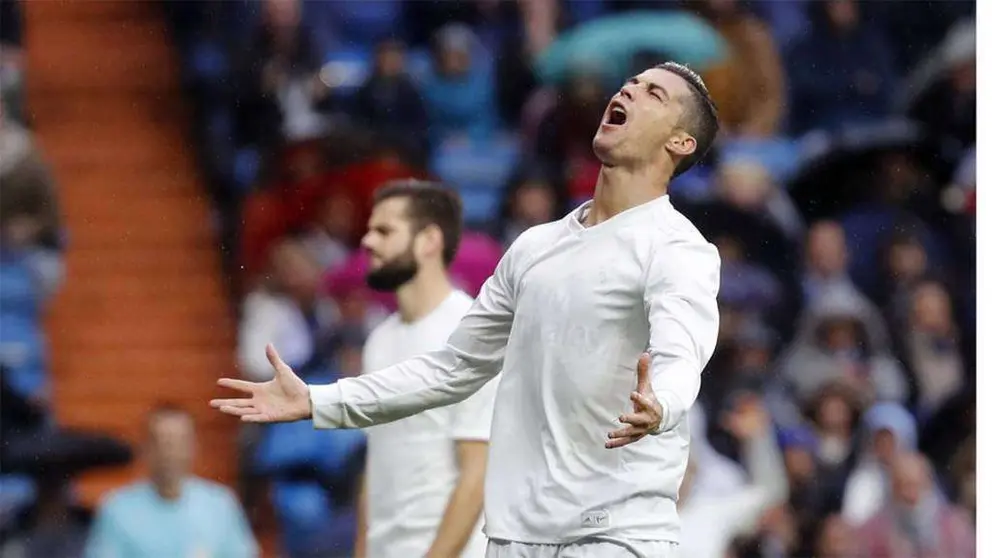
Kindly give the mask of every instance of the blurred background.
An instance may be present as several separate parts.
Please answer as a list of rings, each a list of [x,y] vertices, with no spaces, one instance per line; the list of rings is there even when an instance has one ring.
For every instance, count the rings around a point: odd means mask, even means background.
[[[908,556],[924,540],[938,558],[973,556],[975,499],[975,239],[976,43],[974,1],[740,0],[670,1],[573,0],[72,2],[0,0],[2,123],[0,130],[0,367],[3,395],[0,455],[0,557],[80,557],[88,539],[182,541],[195,522],[223,522],[216,535],[230,556],[249,556],[253,538],[268,556],[350,556],[354,530],[353,490],[364,459],[362,432],[315,432],[306,424],[246,429],[209,411],[216,377],[234,375],[261,381],[271,374],[262,349],[268,341],[311,383],[358,374],[364,336],[392,309],[392,300],[364,289],[364,257],[357,251],[375,187],[395,177],[436,177],[460,189],[469,229],[452,270],[459,285],[474,296],[507,245],[525,228],[557,218],[592,195],[598,168],[590,143],[608,99],[628,76],[666,59],[687,63],[703,75],[720,109],[722,135],[706,162],[671,184],[672,200],[719,249],[723,258],[722,331],[694,413],[688,502],[705,497],[732,507],[749,489],[768,496],[737,520],[717,558]],[[194,477],[205,480],[203,498],[158,522],[155,497],[140,497],[148,483],[162,491]],[[753,456],[754,416],[771,417],[775,455]],[[134,498],[100,506],[109,491],[128,486]],[[685,537],[707,537],[707,527],[686,517]]]

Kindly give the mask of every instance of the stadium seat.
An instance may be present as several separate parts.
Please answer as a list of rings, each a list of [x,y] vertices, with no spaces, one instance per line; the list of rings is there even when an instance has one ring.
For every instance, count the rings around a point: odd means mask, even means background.
[[[43,293],[34,269],[27,256],[11,256],[3,258],[0,267],[0,362],[4,367],[6,381],[17,395],[28,398],[41,397],[49,381],[47,356],[48,352],[41,317]]]
[[[267,426],[255,455],[254,464],[255,472],[261,475],[279,475],[302,469],[313,469],[325,477],[337,477],[346,474],[344,470],[357,453],[363,449],[365,442],[364,434],[359,430],[316,430],[307,422],[273,424]]]
[[[282,536],[282,546],[291,558],[332,557],[340,557],[351,556],[356,526],[354,510],[336,507],[328,491],[314,481],[275,481],[272,487],[273,501]]]
[[[457,186],[462,194],[466,221],[474,224],[490,219],[496,215],[504,186],[517,163],[519,156],[519,149],[516,139],[508,135],[501,135],[489,141],[467,142],[451,142],[441,145],[435,153],[431,166],[432,170],[441,180]]]
[[[214,42],[209,40],[202,40],[193,45],[185,64],[189,71],[191,78],[196,82],[211,82],[225,80],[230,70],[228,57],[224,49]]]

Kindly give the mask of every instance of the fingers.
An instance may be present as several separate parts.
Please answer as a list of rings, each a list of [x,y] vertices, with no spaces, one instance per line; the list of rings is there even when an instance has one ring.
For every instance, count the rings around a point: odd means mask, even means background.
[[[252,407],[219,406],[218,410],[223,413],[232,416],[239,417],[243,420],[247,421],[252,416],[259,414],[256,408]]]
[[[613,449],[622,447],[630,444],[639,440],[645,436],[645,434],[640,434],[638,435],[628,436],[624,437],[612,438],[607,441],[605,447],[608,449]]]
[[[648,428],[641,426],[631,426],[627,426],[609,433],[608,436],[609,439],[618,439],[648,434]]]
[[[282,360],[274,346],[271,343],[266,346],[266,355],[270,363],[277,373],[284,374],[288,372],[292,372],[291,368]]]
[[[215,399],[210,402],[211,407],[217,409],[221,412],[228,415],[239,417],[243,420],[247,417],[258,414],[258,410],[250,399]]]
[[[233,408],[248,408],[255,407],[251,399],[215,399],[210,401],[210,406],[216,409],[220,409],[224,407]]]
[[[273,418],[266,414],[256,412],[251,414],[241,415],[241,421],[247,423],[264,423],[279,422],[272,419]]]
[[[650,375],[650,363],[651,359],[649,353],[643,353],[638,360],[637,369],[637,384],[636,391],[640,393],[646,393],[651,390]]]
[[[217,384],[222,387],[242,392],[248,394],[253,394],[258,384],[242,380],[227,378],[222,378],[217,381]]]
[[[651,418],[647,416],[634,414],[622,416],[620,420],[630,425],[608,433],[608,439],[606,445],[607,449],[622,447],[641,439],[649,433],[653,423]]]
[[[654,422],[657,422],[657,418],[647,413],[639,413],[621,415],[619,419],[621,423],[628,424],[632,426],[649,428]]]

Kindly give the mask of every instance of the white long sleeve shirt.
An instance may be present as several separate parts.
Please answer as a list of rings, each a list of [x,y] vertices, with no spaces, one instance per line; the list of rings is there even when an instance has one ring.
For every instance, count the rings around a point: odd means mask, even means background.
[[[699,393],[701,371],[714,351],[718,326],[719,255],[665,195],[586,229],[579,220],[589,205],[582,206],[563,219],[527,230],[511,247],[444,348],[375,373],[311,388],[314,425],[319,428],[359,428],[393,421],[424,410],[461,401],[503,370],[496,398],[485,490],[485,532],[492,539],[529,543],[562,544],[593,535],[635,540],[680,540],[675,501],[688,458],[689,430],[685,415]],[[631,408],[630,394],[636,385],[636,361],[647,348],[652,356],[652,387],[664,410],[661,432],[619,449],[605,449],[608,432],[619,427],[618,416]]]

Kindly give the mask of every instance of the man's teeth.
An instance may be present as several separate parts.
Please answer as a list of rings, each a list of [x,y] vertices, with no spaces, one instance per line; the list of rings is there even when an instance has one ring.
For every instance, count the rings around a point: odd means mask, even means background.
[[[625,123],[626,119],[626,113],[621,107],[615,107],[610,110],[609,120],[611,124],[617,125],[621,125]]]

